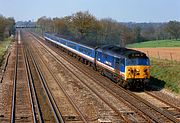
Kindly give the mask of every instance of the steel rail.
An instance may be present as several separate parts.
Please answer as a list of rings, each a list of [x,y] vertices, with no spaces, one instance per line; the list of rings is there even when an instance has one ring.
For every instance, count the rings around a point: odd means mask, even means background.
[[[34,81],[33,80],[31,71],[27,55],[27,52],[25,48],[24,54],[26,65],[28,77],[28,85],[30,89],[30,94],[31,102],[32,106],[34,123],[36,123],[37,122],[37,119],[35,111],[35,106],[36,104],[36,107],[38,115],[38,120],[39,118],[38,122],[43,123],[41,122],[43,122],[42,114],[40,110],[40,106],[37,100],[37,95],[35,90]],[[34,100],[33,102],[33,98],[34,96]],[[35,100],[35,104],[34,103]]]
[[[177,119],[172,115],[166,111],[163,110],[155,106],[142,98],[133,93],[132,93],[129,91],[124,89],[124,91],[127,91],[125,92],[132,96],[138,100],[142,102],[149,107],[160,113],[160,114],[164,116],[170,120],[176,123],[180,123],[180,121]],[[141,110],[144,112],[142,109]]]
[[[151,96],[164,103],[167,105],[171,106],[170,107],[175,109],[180,112],[180,108],[176,106],[175,105],[170,103],[166,101],[165,101],[159,97],[147,91],[145,91],[145,93]]]
[[[42,59],[42,61],[45,65],[55,80],[60,88],[61,88],[63,92],[66,96],[77,112],[81,117],[83,121],[83,122],[88,123],[88,122],[84,115],[83,114],[78,108],[75,103],[67,93],[61,83],[58,82],[58,78],[54,75],[52,71],[44,61]],[[41,56],[41,58],[43,57],[38,54],[40,58]]]
[[[0,81],[0,83],[2,83],[4,76],[7,66],[9,59],[9,55],[10,57],[11,52],[9,52],[6,58],[5,63],[5,64],[2,71],[3,71],[2,74]]]
[[[33,119],[34,123],[36,123],[36,116],[35,111],[34,104],[32,96],[32,92],[30,84],[30,74],[28,68],[26,57],[26,55],[24,51],[24,47],[23,49],[23,53],[25,60],[24,61],[26,69],[26,73],[28,78],[28,85],[30,96],[31,105],[31,109],[33,114]]]
[[[18,41],[16,41],[16,55],[15,66],[14,70],[13,83],[13,95],[12,100],[11,115],[11,123],[14,123],[15,121],[15,112],[16,98],[16,90],[17,76],[18,61]],[[17,34],[21,35],[19,33],[21,32],[17,33]]]
[[[44,77],[43,76],[42,72],[40,68],[35,60],[33,55],[31,51],[30,53],[30,51],[28,48],[28,53],[29,53],[34,65],[37,72],[40,80],[41,80],[41,84],[43,85],[43,88],[46,94],[46,96],[49,98],[47,98],[49,103],[54,115],[55,119],[57,123],[64,123],[64,121],[60,112],[59,111],[55,102],[52,95],[51,94],[46,83],[46,81]]]

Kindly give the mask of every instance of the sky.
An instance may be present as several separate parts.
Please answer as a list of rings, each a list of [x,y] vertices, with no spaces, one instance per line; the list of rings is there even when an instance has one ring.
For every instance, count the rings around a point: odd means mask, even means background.
[[[79,11],[88,11],[97,18],[99,19],[106,18],[111,18],[119,22],[167,22],[171,20],[175,20],[180,21],[180,0],[0,0],[0,14],[6,17],[14,17],[16,21],[29,21],[27,20],[35,21],[39,18],[43,16],[50,17],[62,17],[71,15]]]

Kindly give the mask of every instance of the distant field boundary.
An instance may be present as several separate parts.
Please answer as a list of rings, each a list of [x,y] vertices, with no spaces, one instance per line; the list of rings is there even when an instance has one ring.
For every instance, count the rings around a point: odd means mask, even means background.
[[[165,48],[130,48],[133,49],[138,50],[143,52],[147,54],[147,56],[161,59],[166,59],[174,61],[180,61],[180,47],[176,48],[178,47],[169,48],[167,47]]]
[[[152,40],[154,41],[149,41],[138,43],[130,44],[126,45],[126,47],[133,48],[161,48],[159,47],[164,48],[166,47],[167,48],[177,47],[175,48],[180,47],[180,40]]]

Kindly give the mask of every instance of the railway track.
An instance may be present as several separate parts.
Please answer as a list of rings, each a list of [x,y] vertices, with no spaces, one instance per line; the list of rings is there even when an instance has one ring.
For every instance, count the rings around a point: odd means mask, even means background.
[[[166,101],[162,98],[161,98],[153,93],[148,91],[144,91],[146,92],[138,93],[134,93],[137,95],[143,98],[144,98],[149,102],[155,105],[157,105],[157,107],[161,108],[161,109],[166,111],[173,115],[175,118],[180,119],[180,107],[175,105],[172,103],[170,103]]]
[[[40,104],[39,106],[37,95],[35,89],[34,82],[33,80],[31,71],[27,55],[27,53],[24,54],[25,58],[26,65],[28,77],[28,85],[30,86],[31,96],[30,94],[31,100],[31,104],[34,104],[32,105],[33,117],[34,123],[38,122],[41,123],[43,122],[41,110],[40,112]],[[24,52],[26,52],[25,50]]]
[[[179,122],[179,120],[174,116],[168,112],[164,110],[160,109],[157,107],[151,104],[145,100],[132,93],[127,91],[122,88],[117,90],[113,88],[114,87],[119,88],[121,88],[116,86],[118,85],[112,85],[114,86],[111,88],[107,88],[110,85],[107,83],[103,85],[102,84],[103,82],[96,79],[96,82],[97,80],[99,84],[103,86],[108,90],[112,92],[117,96],[117,94],[119,98],[122,98],[131,104],[139,110],[144,114],[151,118],[153,121],[158,122]],[[83,69],[81,72],[82,72],[88,76],[89,76],[89,73],[87,71]],[[121,90],[119,93],[118,90]],[[78,68],[77,65],[76,67]],[[67,59],[66,57],[65,59]],[[127,98],[128,97],[130,98]]]
[[[21,37],[20,32],[19,30],[18,36],[18,40],[16,46],[16,58],[14,71],[13,84],[12,104],[11,107],[11,123],[18,122],[16,121],[23,122],[33,122],[34,112],[33,108],[32,107],[33,104],[32,103],[31,92],[30,87],[28,83],[28,76],[26,72],[26,63],[24,57],[23,46],[21,42]]]
[[[54,75],[53,72],[49,67],[43,60],[42,55],[41,56],[38,52],[40,51],[36,49],[35,51],[38,51],[35,53],[37,53],[37,57],[41,58],[41,60],[45,65],[53,77],[56,82],[56,84],[57,82],[60,89],[61,89],[67,98],[68,100],[76,111],[80,118],[80,119],[75,117],[78,117],[76,116],[74,117],[64,118],[65,119],[68,121],[76,121],[81,120],[85,123],[89,122],[88,121],[88,120],[84,115],[79,109],[77,105],[76,104],[69,95],[66,91],[62,84],[60,83],[58,78],[56,78],[58,77]],[[33,52],[34,52],[34,51],[30,51]]]
[[[48,103],[49,108],[50,106],[50,111],[47,111],[50,113],[54,114],[53,115],[53,117],[51,116],[52,117],[48,120],[51,122],[62,123],[64,123],[64,121],[62,117],[60,112],[59,111],[52,95],[51,94],[51,93],[48,87],[45,79],[39,66],[34,57],[34,56],[27,45],[26,44],[25,53],[29,55],[29,59],[30,59],[34,66],[34,68],[36,71],[39,79],[41,83],[40,83],[42,87],[44,92],[40,92],[38,93],[42,93],[40,94],[45,93],[46,99],[44,101],[46,100]],[[37,91],[40,91],[38,90],[35,91],[35,89],[37,89],[36,85],[35,85],[34,81],[31,82],[31,86],[34,93],[32,94],[35,96],[33,96],[36,103],[37,108],[38,107],[36,111],[37,111],[37,116],[39,116],[38,121],[41,122],[45,122],[47,119],[46,115],[47,115],[42,108],[41,105],[42,102],[38,101],[40,100],[37,94]],[[29,63],[27,65],[29,69],[29,70],[31,74],[30,67]],[[28,61],[28,57],[26,55],[26,59],[28,62],[31,62],[29,61]],[[31,79],[32,80],[34,80],[33,79],[32,75],[30,75]],[[46,107],[42,107],[44,108],[48,108]]]
[[[64,120],[63,120],[61,115],[57,108],[56,104],[53,99],[53,98],[48,89],[44,78],[43,77],[41,70],[40,70],[38,65],[34,59],[32,54],[30,53],[28,48],[24,45],[25,41],[21,39],[21,31],[18,31],[17,36],[18,34],[18,39],[15,45],[15,53],[13,53],[10,59],[16,60],[13,63],[14,68],[12,72],[9,70],[12,70],[12,66],[5,71],[5,75],[3,80],[1,84],[5,85],[3,92],[3,98],[1,99],[5,100],[5,95],[6,93],[10,95],[11,96],[6,99],[11,101],[9,102],[3,101],[1,102],[3,107],[1,107],[2,111],[0,117],[0,122],[9,122],[13,123],[18,122],[26,122],[37,123],[49,122],[64,123]],[[36,85],[37,81],[34,77],[32,67],[32,61],[33,61],[35,68],[38,73],[38,76],[42,83],[44,90],[44,92],[36,92],[38,91]],[[42,110],[42,101],[46,102],[48,100],[47,104],[45,109],[49,109],[48,110],[47,112],[43,112],[46,110]],[[13,80],[12,84],[12,88],[9,86],[11,86],[8,82],[9,85],[5,84],[7,80]],[[48,119],[46,115],[48,111],[52,115],[53,116]],[[41,95],[43,95],[44,100],[40,100],[39,95],[36,93],[41,93]],[[10,109],[10,111],[6,110],[4,106],[5,106]],[[6,92],[7,87],[10,89]],[[11,77],[7,76],[9,75],[14,75]],[[43,93],[47,93],[44,96]],[[51,108],[48,108],[48,104],[49,106]],[[47,100],[44,99],[46,98]]]
[[[105,98],[106,97],[101,96],[101,94],[95,89],[91,86],[89,85],[76,74],[73,74],[85,85],[87,85],[85,86],[89,88],[87,89],[89,89],[94,93],[102,100],[104,100],[102,101],[106,103],[104,104],[107,104],[112,110],[113,108],[113,111],[117,113],[120,118],[123,119],[123,122],[138,122],[134,116],[133,117],[131,110],[130,112],[126,111],[122,111],[117,108],[119,107],[116,107],[109,102],[110,101]],[[51,53],[46,49],[46,51],[50,53],[55,59],[56,60],[60,63],[59,64],[63,65],[63,67],[64,67],[70,71],[72,73],[74,73],[74,71],[76,72],[76,70],[72,69],[75,70],[73,71],[68,67],[65,66],[67,65],[64,65],[64,62],[58,59],[57,56],[56,56]],[[150,119],[147,118],[146,121],[143,122],[146,122],[150,120]],[[110,92],[114,97],[114,93],[113,95],[109,90],[109,94]],[[92,80],[94,81],[95,81],[97,80]],[[92,77],[90,78],[92,79]],[[141,117],[143,117],[142,115]],[[142,121],[142,118],[141,119]]]

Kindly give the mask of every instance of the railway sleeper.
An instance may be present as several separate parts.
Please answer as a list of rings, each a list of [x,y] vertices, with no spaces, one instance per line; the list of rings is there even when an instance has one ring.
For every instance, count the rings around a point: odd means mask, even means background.
[[[63,119],[66,121],[82,121],[81,117],[79,116],[69,115],[67,116],[63,116]]]

